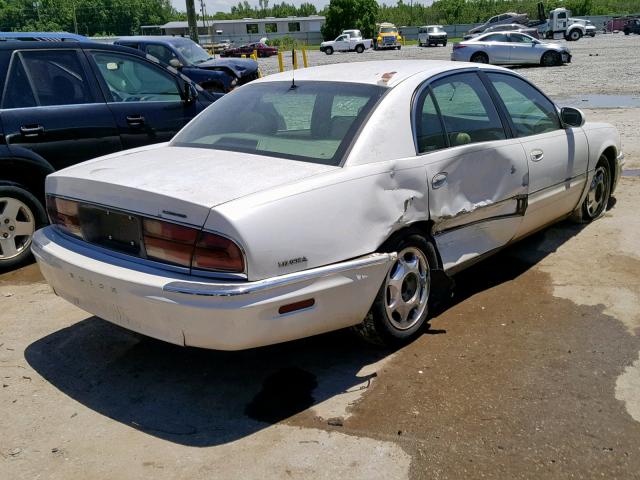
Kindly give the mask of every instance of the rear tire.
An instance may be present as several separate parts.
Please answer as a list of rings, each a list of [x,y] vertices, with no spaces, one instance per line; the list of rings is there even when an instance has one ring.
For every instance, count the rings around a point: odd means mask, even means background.
[[[401,50],[401,46],[399,45],[395,48],[397,48],[397,50]]]
[[[0,271],[16,268],[32,258],[30,248],[33,236],[36,230],[48,224],[45,209],[39,200],[27,190],[17,185],[0,185]]]
[[[470,61],[476,63],[483,63],[488,64],[489,62],[489,58],[488,58],[487,54],[486,54],[482,52],[476,52],[471,56]]]
[[[355,51],[359,54],[363,53],[364,51],[365,50],[363,45],[357,45],[355,49]]]
[[[561,56],[558,52],[552,51],[546,51],[541,58],[541,65],[548,67],[553,66],[557,66],[562,64]]]
[[[428,320],[431,287],[431,270],[438,267],[434,245],[418,234],[410,234],[389,243],[383,250],[389,252],[398,252],[398,258],[387,274],[370,310],[362,323],[352,328],[367,341],[378,345],[399,346],[414,340],[421,332]]]

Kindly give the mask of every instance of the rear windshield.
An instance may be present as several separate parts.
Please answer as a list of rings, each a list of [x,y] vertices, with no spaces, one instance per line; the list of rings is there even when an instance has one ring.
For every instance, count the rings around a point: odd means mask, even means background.
[[[337,166],[365,118],[388,88],[372,85],[331,82],[296,82],[294,89],[289,81],[251,84],[227,94],[210,106],[174,138],[171,144],[175,146],[184,146],[252,153]]]
[[[397,28],[395,27],[382,27],[380,30],[381,33],[397,33]]]
[[[444,31],[442,28],[438,27],[429,27],[428,32],[431,33],[443,33]]]

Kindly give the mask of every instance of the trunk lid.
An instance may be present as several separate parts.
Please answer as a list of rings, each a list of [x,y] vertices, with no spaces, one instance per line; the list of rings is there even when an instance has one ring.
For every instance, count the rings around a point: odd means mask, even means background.
[[[162,146],[153,148],[146,148],[104,157],[70,167],[48,176],[46,182],[46,193],[57,195],[153,217],[159,217],[201,227],[213,207],[254,193],[334,170],[338,167],[250,154],[200,148]]]

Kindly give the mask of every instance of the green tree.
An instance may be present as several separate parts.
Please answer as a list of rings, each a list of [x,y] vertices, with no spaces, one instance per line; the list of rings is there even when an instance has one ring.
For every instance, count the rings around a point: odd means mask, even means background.
[[[345,29],[359,29],[365,37],[372,37],[375,31],[375,25],[378,15],[379,7],[376,0],[331,0],[325,12],[325,23],[322,28],[322,33],[325,39],[332,39],[339,35]]]

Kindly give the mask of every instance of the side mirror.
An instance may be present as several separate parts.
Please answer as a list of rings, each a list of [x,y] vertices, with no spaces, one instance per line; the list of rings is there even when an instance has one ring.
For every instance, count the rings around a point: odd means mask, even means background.
[[[183,67],[183,65],[177,58],[173,58],[169,60],[169,65],[177,69],[179,69]]]
[[[562,107],[560,114],[562,122],[565,126],[574,127],[581,127],[584,125],[585,121],[584,115],[582,111],[576,108],[570,107]]]
[[[195,86],[191,83],[185,83],[185,90],[184,101],[187,105],[188,104],[194,103],[198,96],[198,92]]]

